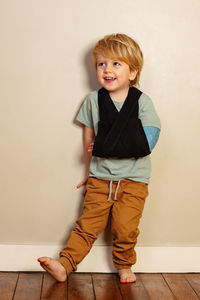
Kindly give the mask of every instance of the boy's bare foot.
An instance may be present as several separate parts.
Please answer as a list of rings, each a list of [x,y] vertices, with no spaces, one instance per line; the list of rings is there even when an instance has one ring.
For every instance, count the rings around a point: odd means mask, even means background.
[[[43,269],[47,271],[53,278],[60,282],[62,282],[66,281],[67,277],[66,271],[62,264],[58,261],[48,257],[41,257],[37,259]]]
[[[134,273],[133,273],[131,269],[119,269],[118,272],[120,279],[120,283],[132,283],[136,282],[136,277]]]

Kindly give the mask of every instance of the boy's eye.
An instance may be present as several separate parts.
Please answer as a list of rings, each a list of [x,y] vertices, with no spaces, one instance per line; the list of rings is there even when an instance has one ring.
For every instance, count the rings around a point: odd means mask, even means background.
[[[99,65],[97,66],[101,66],[100,67],[105,65],[105,63],[101,62],[97,64]]]
[[[115,66],[119,66],[121,64],[118,62],[114,62],[113,65]]]

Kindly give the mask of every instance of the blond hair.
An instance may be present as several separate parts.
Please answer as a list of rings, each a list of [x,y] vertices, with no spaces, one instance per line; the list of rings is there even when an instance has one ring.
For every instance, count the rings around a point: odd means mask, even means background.
[[[112,59],[116,59],[124,62],[129,65],[131,71],[137,70],[137,74],[134,80],[130,82],[130,85],[138,85],[141,71],[143,64],[143,55],[138,43],[128,36],[124,34],[122,34],[116,33],[118,34],[113,34],[104,36],[104,38],[98,41],[93,49],[92,54],[93,61],[96,69],[97,65],[97,56],[100,54],[108,57]]]

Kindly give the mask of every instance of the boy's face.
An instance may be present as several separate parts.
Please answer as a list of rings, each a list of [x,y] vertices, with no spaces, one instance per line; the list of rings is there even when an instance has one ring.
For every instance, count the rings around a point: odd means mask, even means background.
[[[128,90],[130,85],[130,81],[135,79],[137,72],[138,71],[131,71],[129,66],[125,62],[118,60],[114,60],[108,57],[107,57],[100,54],[98,55],[97,56],[97,77],[99,82],[108,92],[113,94],[118,93],[123,93],[121,92],[127,93]]]

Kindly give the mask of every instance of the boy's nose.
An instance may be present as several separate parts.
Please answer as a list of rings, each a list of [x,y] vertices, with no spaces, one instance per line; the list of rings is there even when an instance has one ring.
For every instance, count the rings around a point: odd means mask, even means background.
[[[105,67],[104,71],[107,73],[112,71],[112,68],[110,64],[107,64]]]

